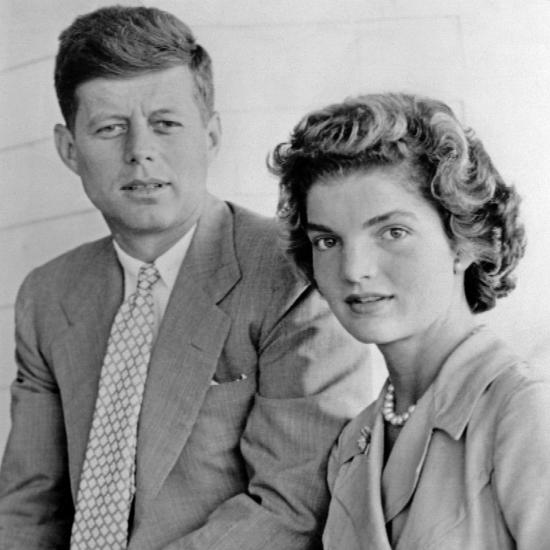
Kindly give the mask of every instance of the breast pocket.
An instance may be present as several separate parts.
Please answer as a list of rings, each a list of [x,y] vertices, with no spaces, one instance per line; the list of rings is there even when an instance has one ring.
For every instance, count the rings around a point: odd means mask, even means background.
[[[255,377],[250,377],[243,380],[238,380],[212,385],[208,389],[197,419],[193,432],[195,436],[200,437],[201,444],[205,444],[211,450],[219,446],[227,447],[236,445],[244,428],[249,411],[253,404],[256,387]]]
[[[206,510],[212,510],[220,503],[245,490],[248,481],[246,469],[240,449],[242,436],[250,410],[253,405],[256,386],[254,378],[240,381],[228,382],[209,386],[188,439],[173,470],[174,479],[182,479],[182,494],[191,495],[198,494]]]

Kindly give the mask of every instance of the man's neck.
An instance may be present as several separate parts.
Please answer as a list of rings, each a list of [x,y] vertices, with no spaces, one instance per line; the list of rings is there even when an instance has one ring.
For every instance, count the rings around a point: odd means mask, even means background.
[[[112,232],[113,238],[123,251],[134,258],[144,262],[153,262],[159,257],[171,248],[191,230],[194,224],[187,226],[182,231],[174,232],[170,234],[162,233],[135,235],[128,236],[116,231]]]

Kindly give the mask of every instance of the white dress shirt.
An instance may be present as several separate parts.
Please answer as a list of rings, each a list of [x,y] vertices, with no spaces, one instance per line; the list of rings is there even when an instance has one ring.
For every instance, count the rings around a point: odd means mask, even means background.
[[[156,336],[180,268],[188,250],[192,238],[196,228],[195,224],[186,234],[169,249],[155,260],[154,263],[158,270],[160,275],[159,281],[153,286],[152,291],[154,301],[155,315],[154,338]],[[118,258],[123,268],[124,276],[124,301],[137,290],[137,279],[140,267],[145,263],[133,257],[126,253],[114,239],[113,244]]]

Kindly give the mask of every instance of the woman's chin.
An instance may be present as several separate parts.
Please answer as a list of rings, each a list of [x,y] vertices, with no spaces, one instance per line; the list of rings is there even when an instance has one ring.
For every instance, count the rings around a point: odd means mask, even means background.
[[[387,344],[397,339],[397,337],[395,333],[382,326],[381,323],[377,323],[378,326],[372,326],[370,324],[360,324],[356,323],[346,324],[343,323],[344,328],[357,340],[366,344],[374,344],[378,345]]]

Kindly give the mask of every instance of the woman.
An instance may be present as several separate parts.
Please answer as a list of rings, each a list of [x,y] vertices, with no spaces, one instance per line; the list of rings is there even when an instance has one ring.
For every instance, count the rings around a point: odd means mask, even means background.
[[[519,199],[514,189],[504,183],[474,132],[462,127],[448,106],[438,101],[404,94],[364,95],[310,114],[297,125],[289,142],[276,147],[270,166],[281,179],[280,215],[288,227],[290,255],[325,297],[341,324],[359,341],[377,344],[385,359],[389,375],[378,399],[345,428],[329,459],[328,480],[332,498],[323,539],[326,550],[383,549],[550,549],[550,429],[550,383],[537,380],[524,363],[487,329],[479,325],[475,314],[488,310],[514,287],[511,273],[524,252],[524,231],[518,220]]]

